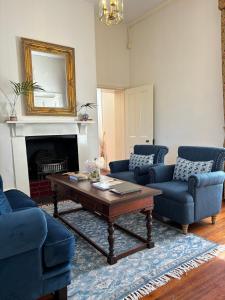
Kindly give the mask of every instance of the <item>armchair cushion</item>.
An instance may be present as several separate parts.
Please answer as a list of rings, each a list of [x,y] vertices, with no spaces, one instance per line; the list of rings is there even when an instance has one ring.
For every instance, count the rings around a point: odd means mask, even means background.
[[[154,161],[154,154],[148,155],[132,154],[130,155],[129,166],[129,171],[132,171],[136,168],[134,167],[139,167],[149,165],[153,165]]]
[[[43,250],[43,256],[45,267],[53,267],[63,263],[69,262],[74,254],[75,248],[74,237],[72,233],[64,226],[56,220],[46,213],[45,214],[48,230],[47,237],[44,243]]]
[[[127,181],[135,183],[137,183],[135,179],[134,172],[132,171],[125,171],[123,172],[111,173],[107,175],[107,176],[121,180]]]
[[[171,181],[167,182],[164,182],[151,184],[147,185],[149,187],[161,190],[163,193],[163,198],[168,198],[172,200],[173,201],[178,202],[182,204],[193,203],[193,199],[191,195],[188,192],[188,185],[186,182],[178,181]],[[157,198],[156,196],[156,200],[157,202]]]
[[[6,191],[5,194],[13,210],[15,210],[28,207],[37,207],[37,204],[29,197],[27,195],[20,191],[15,189],[11,189],[13,190]]]
[[[173,178],[175,180],[188,181],[189,176],[196,174],[202,173],[206,173],[211,172],[213,165],[214,161],[213,160],[209,161],[192,161],[178,157],[177,160],[174,171]]]
[[[0,215],[7,214],[13,211],[12,210],[12,209],[7,198],[6,197],[3,191],[1,189],[0,191]]]

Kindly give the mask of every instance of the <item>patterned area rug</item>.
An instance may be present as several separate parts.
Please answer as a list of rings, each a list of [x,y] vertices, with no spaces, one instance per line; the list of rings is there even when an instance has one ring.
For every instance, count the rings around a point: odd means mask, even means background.
[[[73,264],[72,282],[68,289],[69,300],[136,300],[148,294],[167,283],[173,278],[179,279],[188,271],[197,267],[211,259],[217,255],[219,247],[218,245],[193,234],[183,235],[180,230],[174,228],[155,220],[154,219],[152,237],[155,244],[154,248],[141,251],[120,260],[116,264],[111,266],[107,264],[105,257],[94,248],[77,235],[77,243],[76,252]],[[107,230],[106,223],[102,220],[85,211],[79,211],[81,212],[68,214],[66,218],[80,228],[86,234],[96,241],[106,249],[108,249],[107,238]],[[121,224],[146,238],[145,216],[141,214],[130,214],[120,218],[117,223]],[[116,252],[120,252],[133,246],[139,242],[133,238],[116,229],[115,234],[115,242]],[[70,201],[66,201],[59,204],[59,211],[73,207],[74,203]],[[53,209],[53,205],[44,206],[42,207],[52,215]]]

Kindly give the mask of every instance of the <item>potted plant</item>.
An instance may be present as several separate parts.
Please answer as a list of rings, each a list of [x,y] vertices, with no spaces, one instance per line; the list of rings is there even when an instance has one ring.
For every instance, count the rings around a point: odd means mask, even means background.
[[[81,105],[80,109],[77,111],[80,112],[79,116],[79,120],[82,121],[87,121],[89,119],[88,110],[89,109],[95,109],[96,107],[96,103],[87,102],[87,103]]]
[[[28,95],[28,93],[39,90],[40,91],[45,91],[36,83],[38,82],[28,81],[23,81],[18,83],[16,82],[10,81],[10,85],[13,92],[13,97],[11,98],[7,96],[5,92],[1,89],[0,89],[3,94],[6,98],[10,106],[10,119],[11,121],[15,121],[17,120],[16,109],[17,99],[18,101],[19,96],[24,95]]]

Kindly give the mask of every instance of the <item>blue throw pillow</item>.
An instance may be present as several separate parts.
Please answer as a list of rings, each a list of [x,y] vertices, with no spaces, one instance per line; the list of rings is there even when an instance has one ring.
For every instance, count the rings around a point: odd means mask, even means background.
[[[183,181],[188,181],[188,178],[192,175],[211,172],[213,165],[214,161],[191,161],[178,157],[176,163],[174,171],[173,178],[174,180]]]
[[[0,190],[0,215],[6,214],[12,212],[12,209],[8,200],[3,191]]]
[[[129,171],[132,171],[136,168],[134,167],[139,167],[147,165],[153,165],[154,159],[154,154],[148,155],[131,154],[130,156],[129,165]]]

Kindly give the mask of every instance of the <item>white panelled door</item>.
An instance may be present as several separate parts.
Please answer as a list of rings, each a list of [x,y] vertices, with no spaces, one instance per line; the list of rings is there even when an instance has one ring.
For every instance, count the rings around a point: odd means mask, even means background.
[[[139,144],[153,144],[154,134],[154,113],[153,90],[153,85],[147,85],[125,90],[125,131],[126,157],[128,158],[130,154],[133,150],[134,145]]]

